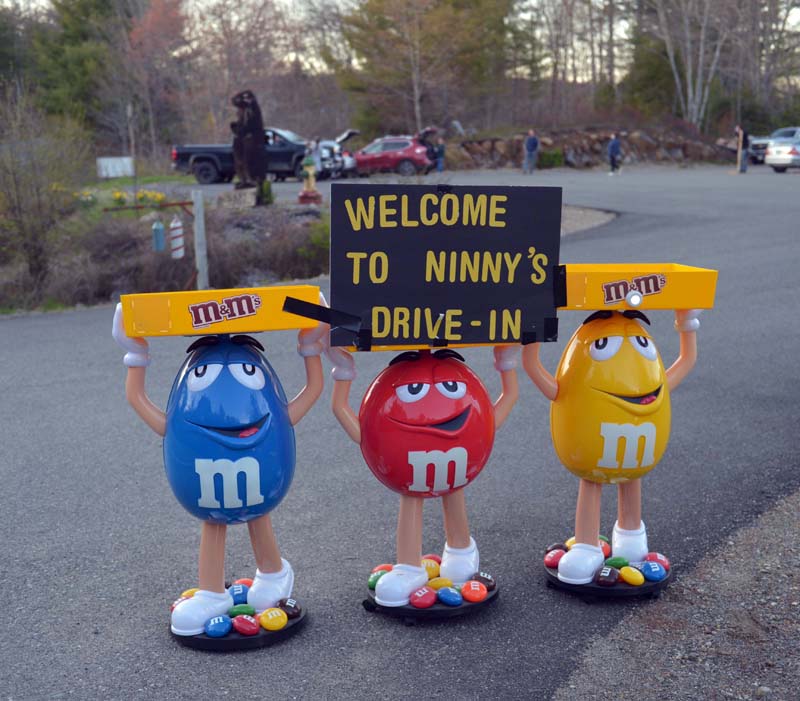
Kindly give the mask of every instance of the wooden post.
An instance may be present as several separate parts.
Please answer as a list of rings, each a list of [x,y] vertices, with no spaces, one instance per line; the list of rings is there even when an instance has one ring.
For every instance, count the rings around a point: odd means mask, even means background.
[[[737,174],[741,172],[742,162],[742,158],[743,132],[740,126],[738,131],[737,142]]]
[[[209,285],[206,236],[205,229],[203,192],[199,190],[192,190],[192,196],[194,215],[194,244],[195,262],[197,273],[197,290],[208,289]]]

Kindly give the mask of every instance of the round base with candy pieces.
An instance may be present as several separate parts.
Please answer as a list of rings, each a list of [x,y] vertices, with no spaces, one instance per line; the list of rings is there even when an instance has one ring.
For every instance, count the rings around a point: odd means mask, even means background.
[[[368,579],[368,597],[362,602],[366,610],[400,618],[409,626],[418,621],[432,621],[450,618],[476,612],[495,601],[499,593],[499,589],[494,578],[486,572],[475,572],[469,580],[459,587],[454,586],[451,581],[438,575],[441,559],[438,555],[430,554],[423,557],[422,565],[427,570],[429,578],[428,583],[411,594],[409,603],[403,606],[384,606],[376,602],[374,589],[380,577],[390,571],[393,566],[389,564],[378,565],[372,571]]]
[[[671,580],[671,566],[667,557],[657,552],[649,552],[643,562],[629,563],[625,558],[613,556],[607,537],[600,536],[603,553],[606,558],[603,565],[597,572],[591,582],[584,584],[571,584],[558,579],[558,563],[575,541],[573,537],[561,543],[554,543],[547,547],[544,556],[544,562],[548,586],[566,591],[588,599],[644,597],[657,598]]]
[[[206,622],[202,633],[189,636],[177,635],[170,630],[172,637],[181,644],[192,648],[213,651],[234,651],[260,648],[282,642],[292,636],[300,630],[306,621],[306,612],[294,598],[281,599],[274,608],[270,608],[257,615],[254,608],[247,603],[247,593],[252,580],[240,579],[227,588],[234,601],[234,605],[226,614],[213,617]],[[183,600],[192,596],[197,589],[189,589],[181,594],[181,597],[172,604],[172,609]]]

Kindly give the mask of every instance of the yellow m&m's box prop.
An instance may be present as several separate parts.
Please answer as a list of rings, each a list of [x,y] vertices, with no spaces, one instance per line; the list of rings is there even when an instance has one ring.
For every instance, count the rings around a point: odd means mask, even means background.
[[[560,308],[574,310],[628,309],[633,308],[657,310],[698,309],[709,309],[713,307],[718,271],[673,263],[643,264],[566,264],[566,305]]]
[[[283,311],[284,301],[289,297],[316,304],[319,300],[319,287],[311,285],[292,285],[231,289],[149,293],[121,295],[126,333],[129,337],[182,336],[217,334],[252,333],[266,331],[311,328],[318,323],[313,320]]]

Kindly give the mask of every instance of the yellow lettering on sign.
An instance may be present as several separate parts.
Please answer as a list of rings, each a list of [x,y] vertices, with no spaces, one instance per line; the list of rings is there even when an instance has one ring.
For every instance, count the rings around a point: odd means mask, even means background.
[[[359,252],[351,251],[346,254],[346,258],[353,260],[353,275],[352,279],[354,285],[358,285],[360,281],[360,262],[369,255],[365,252]]]
[[[419,226],[419,222],[415,220],[409,218],[408,213],[408,195],[401,195],[401,226],[411,228]]]
[[[506,209],[500,206],[500,203],[504,203],[508,199],[506,195],[493,195],[490,197],[489,216],[489,227],[504,228],[506,225],[505,221],[499,220],[498,217],[506,213]]]
[[[376,284],[380,284],[386,281],[389,270],[389,263],[387,254],[383,252],[376,252],[370,255],[369,264],[369,273],[371,281]],[[380,261],[380,267],[378,264]]]
[[[463,224],[475,226],[485,226],[487,210],[487,197],[485,194],[479,195],[475,198],[472,194],[465,194],[464,199]]]
[[[455,194],[449,193],[443,196],[440,203],[440,217],[442,224],[449,226],[456,224],[458,222],[460,206],[458,198]],[[448,205],[450,205],[450,211],[448,214]]]
[[[432,193],[425,193],[420,200],[420,220],[424,226],[434,226],[438,221],[438,213],[429,214],[428,209],[429,205],[434,204],[438,202],[438,197]]]
[[[370,196],[367,200],[369,205],[365,205],[363,198],[356,198],[356,206],[354,211],[351,200],[346,199],[344,204],[349,218],[351,226],[354,231],[360,231],[362,227],[371,230],[374,226],[375,202],[375,196]]]
[[[388,204],[397,200],[397,195],[381,195],[379,198],[379,220],[381,228],[392,228],[397,227],[397,222],[389,219],[390,216],[395,216],[397,213],[397,209],[388,205]]]

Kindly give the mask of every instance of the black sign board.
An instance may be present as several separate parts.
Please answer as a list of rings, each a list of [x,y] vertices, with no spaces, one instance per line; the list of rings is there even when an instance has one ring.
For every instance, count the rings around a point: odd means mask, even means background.
[[[475,343],[490,344],[555,340],[557,333],[556,305],[563,304],[563,268],[559,268],[561,189],[552,187],[499,187],[337,184],[331,186],[331,307],[353,321],[332,329],[331,345],[354,345],[360,349],[386,345],[420,347]]]

